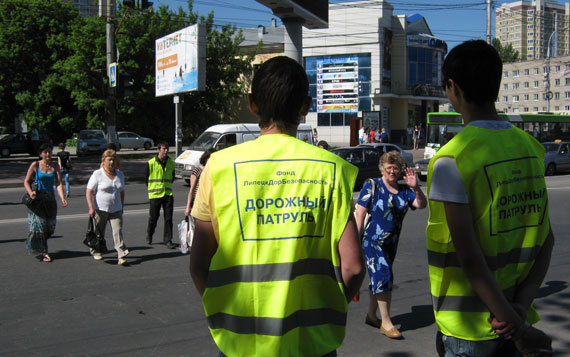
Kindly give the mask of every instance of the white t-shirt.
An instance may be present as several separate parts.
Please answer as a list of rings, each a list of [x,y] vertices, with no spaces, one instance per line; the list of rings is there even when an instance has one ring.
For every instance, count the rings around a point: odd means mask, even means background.
[[[430,189],[429,200],[467,204],[469,202],[465,186],[458,169],[454,158],[448,157],[441,157],[434,164]],[[480,120],[469,123],[468,125],[491,130],[502,130],[509,129],[513,126],[510,122],[493,120]]]
[[[116,176],[113,180],[107,176],[102,168],[99,169],[94,171],[87,184],[87,188],[93,190],[96,194],[95,199],[97,207],[99,210],[112,213],[122,210],[122,206],[120,194],[125,188],[124,179],[124,175],[120,170],[116,170]]]
[[[365,132],[364,128],[360,128],[359,131],[359,138],[362,139],[364,138],[364,134]]]

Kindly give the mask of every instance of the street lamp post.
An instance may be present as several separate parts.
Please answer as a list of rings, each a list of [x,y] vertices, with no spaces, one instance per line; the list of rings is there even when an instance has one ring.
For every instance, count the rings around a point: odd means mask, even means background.
[[[548,41],[546,64],[545,83],[545,92],[544,96],[547,102],[547,112],[550,112],[550,100],[552,99],[553,95],[553,94],[550,90],[550,70],[551,42],[552,38],[555,33],[555,31],[551,33],[551,34]]]

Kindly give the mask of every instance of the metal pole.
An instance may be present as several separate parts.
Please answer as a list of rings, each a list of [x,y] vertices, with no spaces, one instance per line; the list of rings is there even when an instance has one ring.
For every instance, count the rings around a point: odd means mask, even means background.
[[[116,5],[115,0],[107,0],[105,12],[106,24],[106,60],[107,74],[109,77],[109,72],[110,64],[115,62],[115,45],[114,24],[113,19],[115,15],[115,9]],[[115,143],[116,141],[115,129],[116,121],[116,87],[109,87],[107,91],[105,116],[107,125],[107,139],[108,143]],[[110,77],[109,82],[110,84]]]
[[[491,14],[492,4],[492,0],[487,0],[487,28],[486,26],[487,32],[486,39],[488,44],[491,44]]]
[[[182,117],[183,113],[182,111],[183,95],[174,95],[173,99],[175,106],[175,137],[176,153],[176,157],[180,156],[182,152],[182,140],[183,136],[182,127]]]

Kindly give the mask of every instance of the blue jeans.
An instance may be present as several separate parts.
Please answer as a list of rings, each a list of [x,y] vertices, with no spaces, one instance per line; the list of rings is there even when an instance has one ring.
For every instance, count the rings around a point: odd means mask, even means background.
[[[69,180],[69,171],[65,170],[62,170],[61,173],[65,186],[65,196],[69,196],[68,195],[70,191]]]
[[[521,356],[512,343],[506,341],[499,338],[494,340],[476,341],[465,340],[445,335],[438,331],[436,337],[436,347],[439,357],[491,357],[495,356],[499,357],[516,357]]]

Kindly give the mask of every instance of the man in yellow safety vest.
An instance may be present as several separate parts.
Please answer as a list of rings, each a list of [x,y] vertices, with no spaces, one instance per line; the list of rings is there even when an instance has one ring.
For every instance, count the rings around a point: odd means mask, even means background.
[[[308,93],[308,79],[302,66],[288,57],[275,57],[264,63],[255,73],[249,98],[249,109],[258,116],[262,135],[257,139],[213,153],[201,176],[201,181],[192,214],[197,220],[190,260],[191,276],[202,300],[212,337],[224,356],[333,356],[344,339],[348,304],[362,283],[364,271],[362,253],[352,212],[352,193],[358,169],[336,155],[295,138],[301,117],[308,113],[312,100]]]
[[[162,206],[164,217],[163,240],[166,247],[170,249],[174,249],[178,246],[172,242],[173,216],[173,207],[174,203],[172,185],[174,177],[175,162],[168,157],[169,146],[167,142],[161,142],[157,144],[158,151],[157,156],[149,160],[146,168],[146,172],[145,176],[147,180],[148,196],[150,203],[149,215],[146,240],[147,244],[152,244],[152,237],[155,230]]]
[[[530,353],[547,353],[551,348],[551,339],[541,331],[531,326],[539,319],[532,303],[548,269],[554,240],[549,221],[547,192],[544,177],[544,147],[532,137],[498,116],[494,104],[498,95],[502,72],[502,63],[495,49],[484,41],[467,41],[455,47],[447,56],[443,65],[443,86],[453,108],[463,116],[466,127],[441,148],[430,161],[428,172],[428,193],[430,214],[426,231],[431,295],[438,332],[436,343],[439,356],[511,356],[517,350],[526,355]]]

